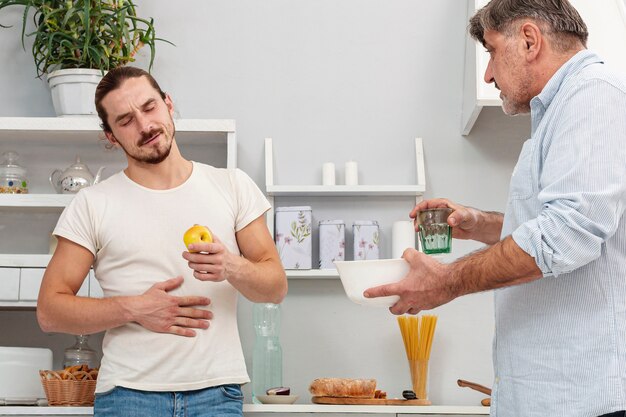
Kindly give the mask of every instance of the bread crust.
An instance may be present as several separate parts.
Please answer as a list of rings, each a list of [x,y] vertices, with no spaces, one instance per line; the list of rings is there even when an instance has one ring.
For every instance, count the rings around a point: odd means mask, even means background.
[[[337,397],[364,398],[374,398],[376,387],[376,379],[358,379],[336,378],[320,378],[313,381],[309,388],[309,392],[314,396]]]

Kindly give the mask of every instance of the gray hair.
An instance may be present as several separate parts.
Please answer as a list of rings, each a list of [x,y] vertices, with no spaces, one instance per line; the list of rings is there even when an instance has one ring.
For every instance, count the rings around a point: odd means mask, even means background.
[[[492,30],[503,34],[507,37],[512,36],[515,30],[515,23],[526,18],[533,19],[544,33],[550,40],[555,50],[559,52],[566,52],[576,47],[579,42],[586,47],[588,35],[587,27],[576,9],[566,0],[492,0],[487,5],[476,12],[469,22],[469,33],[476,40],[485,45],[484,34],[485,30]]]

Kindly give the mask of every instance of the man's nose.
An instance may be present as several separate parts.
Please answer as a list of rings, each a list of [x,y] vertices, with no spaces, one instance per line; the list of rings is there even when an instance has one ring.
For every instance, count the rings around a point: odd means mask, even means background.
[[[493,74],[492,67],[492,62],[490,58],[484,75],[484,80],[487,84],[494,83],[495,81]]]
[[[151,121],[149,118],[142,114],[136,116],[136,119],[141,132],[144,133],[149,132],[151,129]]]

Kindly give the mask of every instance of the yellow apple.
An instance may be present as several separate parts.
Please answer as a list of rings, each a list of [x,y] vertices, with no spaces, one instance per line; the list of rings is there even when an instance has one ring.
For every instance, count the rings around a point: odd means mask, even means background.
[[[187,249],[190,244],[197,243],[213,243],[213,237],[210,231],[207,227],[201,225],[195,224],[184,233],[183,240]],[[189,251],[192,252],[198,252],[196,251]]]

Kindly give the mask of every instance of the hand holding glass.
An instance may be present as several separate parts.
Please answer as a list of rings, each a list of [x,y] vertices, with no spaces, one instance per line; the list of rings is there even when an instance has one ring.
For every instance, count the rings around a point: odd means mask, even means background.
[[[449,208],[432,208],[419,211],[418,215],[419,223],[419,234],[423,252],[427,254],[450,253],[451,249],[451,228],[446,221],[453,210]]]

